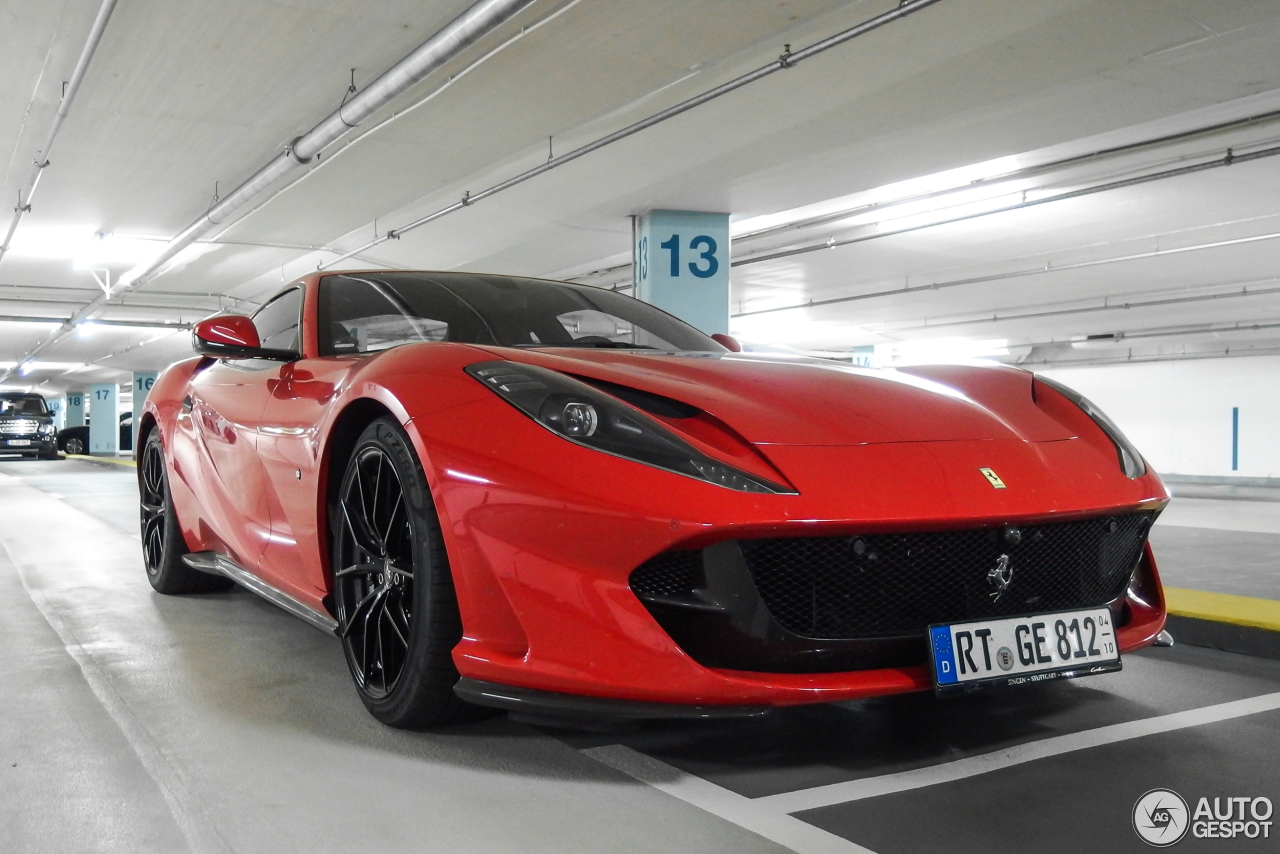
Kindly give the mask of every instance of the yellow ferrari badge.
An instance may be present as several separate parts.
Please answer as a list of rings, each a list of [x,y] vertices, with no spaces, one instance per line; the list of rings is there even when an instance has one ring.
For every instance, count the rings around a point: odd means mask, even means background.
[[[1006,489],[1006,485],[993,469],[988,467],[981,467],[979,470],[986,478],[995,489]]]

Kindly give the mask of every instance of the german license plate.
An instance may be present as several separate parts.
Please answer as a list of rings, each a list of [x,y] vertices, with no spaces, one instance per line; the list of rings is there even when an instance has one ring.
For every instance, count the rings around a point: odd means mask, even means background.
[[[1120,656],[1109,607],[1039,615],[931,626],[929,632],[935,690],[945,693],[984,684],[1018,685],[1122,669]]]
[[[21,447],[30,446],[33,442],[28,439],[11,439],[6,443],[10,446]]]

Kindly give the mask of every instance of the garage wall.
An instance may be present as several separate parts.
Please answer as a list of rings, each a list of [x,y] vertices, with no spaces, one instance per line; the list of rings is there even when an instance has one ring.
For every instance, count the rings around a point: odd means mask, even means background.
[[[1280,477],[1280,355],[1057,369],[1038,371],[1081,392],[1105,411],[1137,446],[1159,473],[1224,477]],[[1232,471],[1232,407],[1239,407],[1238,470]]]

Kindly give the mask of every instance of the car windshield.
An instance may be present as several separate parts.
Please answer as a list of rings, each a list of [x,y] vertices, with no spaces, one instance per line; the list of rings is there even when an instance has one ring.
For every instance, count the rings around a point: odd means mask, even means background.
[[[0,395],[0,417],[24,415],[29,416],[45,416],[48,412],[44,399],[37,395]]]
[[[646,303],[600,288],[524,278],[456,273],[389,273],[328,275],[320,282],[319,335],[321,355],[374,352],[405,343],[444,341],[519,347],[578,347],[723,352],[723,347],[693,327]]]

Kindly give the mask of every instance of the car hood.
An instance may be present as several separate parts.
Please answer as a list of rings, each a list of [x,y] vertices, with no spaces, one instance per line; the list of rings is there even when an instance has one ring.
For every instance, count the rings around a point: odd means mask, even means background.
[[[1056,441],[1072,438],[1073,433],[1034,404],[1029,372],[998,365],[944,366],[903,369],[867,369],[805,357],[772,357],[753,354],[654,354],[609,350],[483,348],[499,357],[541,366],[584,378],[619,384],[693,405],[722,421],[749,442],[759,445],[855,445],[900,442],[972,441],[991,440]]]

